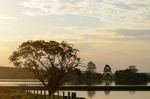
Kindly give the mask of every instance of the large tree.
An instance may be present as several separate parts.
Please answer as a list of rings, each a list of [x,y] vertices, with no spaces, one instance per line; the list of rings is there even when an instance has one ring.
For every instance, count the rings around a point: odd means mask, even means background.
[[[16,52],[15,50],[9,58],[12,63],[16,66],[22,68],[26,68],[32,71],[37,79],[39,79],[48,91],[50,95],[56,91],[66,80],[67,82],[67,75],[68,75],[74,71],[80,64],[79,51],[75,48],[73,48],[73,45],[63,41],[64,42],[48,41],[49,42],[41,40],[33,41],[31,41],[33,40],[22,43],[18,48]]]

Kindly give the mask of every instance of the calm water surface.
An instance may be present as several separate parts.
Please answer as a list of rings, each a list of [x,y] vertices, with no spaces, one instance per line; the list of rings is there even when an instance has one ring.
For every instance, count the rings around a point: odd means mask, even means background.
[[[41,85],[41,82],[37,81],[39,80],[33,79],[0,79],[0,86],[14,86],[27,85],[36,86]]]
[[[131,91],[130,92],[128,91],[108,91],[106,92],[102,91],[84,92],[79,91],[78,93],[77,91],[77,96],[86,97],[84,98],[91,99],[150,99],[150,92],[148,91],[133,91],[135,92]]]
[[[150,99],[150,91],[76,91],[78,97],[84,97],[88,99]],[[34,86],[41,85],[41,83],[34,79],[0,79],[0,86],[17,86],[25,84],[33,86],[34,84]],[[111,83],[111,86],[115,86],[115,84],[113,83]],[[99,86],[101,86],[105,85],[105,83],[104,83]],[[147,86],[150,86],[150,83],[148,83]],[[61,91],[60,94],[62,94]],[[72,92],[74,92],[73,90]],[[66,92],[67,94],[67,91]]]

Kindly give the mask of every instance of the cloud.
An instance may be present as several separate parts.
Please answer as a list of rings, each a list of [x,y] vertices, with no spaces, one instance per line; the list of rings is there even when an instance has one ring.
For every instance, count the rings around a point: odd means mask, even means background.
[[[70,42],[81,43],[100,43],[104,42],[104,43],[108,42],[112,43],[113,42],[128,42],[136,40],[140,41],[138,42],[150,40],[150,31],[148,28],[147,30],[141,29],[126,29],[110,30],[106,30],[96,27],[61,27],[49,26],[49,30],[45,31],[45,33],[44,33],[41,31],[40,30],[38,34],[36,33],[29,33],[29,35],[25,38],[36,39],[44,39],[48,40],[51,39],[55,39],[61,41],[66,40]]]
[[[128,38],[141,39],[150,40],[150,29],[144,30],[140,30],[126,29],[122,29],[115,31],[119,33],[118,34],[126,38]]]
[[[5,16],[1,17],[1,19],[8,20],[18,20],[18,18],[17,17],[9,16]]]
[[[148,0],[105,0],[29,0],[27,1],[23,1],[21,5],[23,5],[26,9],[23,13],[27,15],[33,16],[37,16],[37,15],[41,16],[54,15],[58,15],[62,16],[63,15],[67,15],[71,14],[72,15],[89,16],[94,17],[98,19],[102,22],[105,27],[113,27],[115,26],[117,28],[125,26],[132,28],[131,26],[137,26],[138,24],[138,27],[145,28],[150,27],[150,1]],[[143,27],[143,23],[148,25],[144,25]]]
[[[6,15],[4,14],[0,14],[0,19],[7,20],[18,20],[19,18],[15,16]]]
[[[140,43],[140,41],[145,41],[150,40],[150,29],[123,29],[111,30],[107,30],[99,28],[93,27],[88,28],[86,27],[79,27],[77,28],[78,27],[70,29],[70,33],[72,33],[73,31],[75,32],[74,35],[75,35],[74,38],[79,37],[81,37],[79,38],[83,40],[82,41],[87,42],[114,42],[119,41],[128,42],[136,40],[137,41],[138,39]],[[81,40],[79,40],[80,41],[81,43]],[[71,31],[72,29],[72,32]]]

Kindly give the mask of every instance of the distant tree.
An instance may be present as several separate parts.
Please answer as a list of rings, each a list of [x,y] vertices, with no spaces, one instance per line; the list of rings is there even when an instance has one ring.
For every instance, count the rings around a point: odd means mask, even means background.
[[[74,68],[74,73],[78,75],[82,75],[82,73],[80,69],[76,68],[75,70]]]
[[[110,75],[112,73],[111,68],[107,63],[104,67],[104,75]]]
[[[96,66],[91,60],[89,63],[88,61],[87,68],[87,72],[91,72],[92,73],[96,71]]]
[[[69,83],[74,84],[81,84],[82,83],[82,79],[83,77],[82,73],[80,69],[77,68],[73,71],[75,72],[71,75],[70,76],[71,79]]]
[[[50,41],[47,42],[42,40],[39,40],[35,41],[28,41],[21,44],[17,50],[16,52],[15,50],[9,58],[12,63],[16,66],[22,68],[26,68],[32,71],[37,79],[41,82],[48,91],[50,95],[56,91],[63,83],[67,81],[67,75],[71,74],[79,65],[80,63],[80,59],[78,55],[78,51],[79,52],[77,49],[73,48],[73,45],[66,42],[62,42]]]
[[[127,69],[134,73],[137,73],[138,71],[138,70],[135,65],[130,65]]]

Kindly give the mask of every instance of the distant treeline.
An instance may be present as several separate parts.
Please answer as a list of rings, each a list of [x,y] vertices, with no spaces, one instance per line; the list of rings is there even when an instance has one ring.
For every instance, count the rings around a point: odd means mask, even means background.
[[[84,84],[88,85],[95,84],[101,84],[102,82],[103,75],[99,73],[84,72],[78,72],[80,71],[74,73],[70,76],[71,80],[67,83],[74,84]]]
[[[149,80],[149,78],[147,74],[145,73],[137,73],[133,72],[128,69],[124,70],[122,70],[116,71],[115,76],[115,82],[116,84],[120,84],[123,85],[121,84],[127,85],[131,85],[146,84]]]
[[[146,84],[149,80],[150,82],[150,76],[148,74],[144,73],[140,73],[132,72],[131,70],[127,69],[123,70],[119,70],[114,73],[107,75],[103,73],[99,73],[87,71],[82,71],[79,69],[77,69],[73,74],[68,76],[69,80],[67,83],[68,84],[85,84],[89,85],[94,84],[102,84],[105,80],[106,82],[106,86],[108,83],[108,86],[110,82],[115,81],[116,84]],[[26,69],[17,68],[9,67],[0,67],[0,79],[34,79],[34,74],[33,76],[32,72]]]
[[[116,85],[146,85],[150,80],[150,76],[149,78],[148,74],[144,73],[138,73],[133,71],[129,69],[124,69],[126,70],[119,70],[114,73],[116,74],[111,73],[113,74],[105,75],[100,73],[92,72],[85,71],[83,72],[79,71],[79,70],[72,75],[71,78],[72,78],[70,82],[72,84],[85,84],[89,85],[94,84],[101,84],[105,82],[107,86],[108,85],[113,81],[114,81]]]

